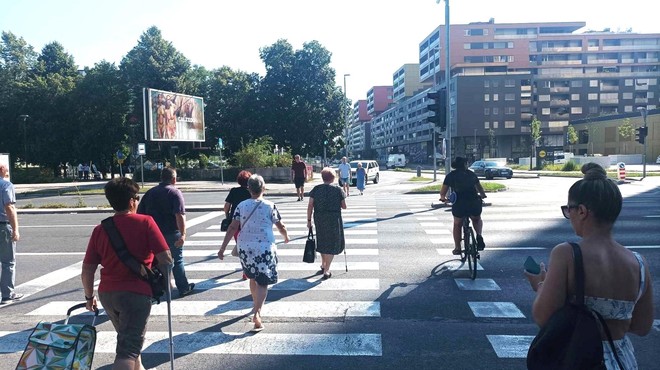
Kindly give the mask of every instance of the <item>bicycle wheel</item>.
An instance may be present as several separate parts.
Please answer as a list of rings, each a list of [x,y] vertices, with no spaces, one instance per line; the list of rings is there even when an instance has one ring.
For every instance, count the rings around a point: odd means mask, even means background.
[[[464,259],[463,261],[467,260],[468,264],[469,273],[471,278],[474,279],[473,274],[473,264],[471,248],[471,239],[470,235],[472,230],[469,224],[469,220],[464,220],[463,225],[463,253]]]
[[[466,247],[466,251],[470,276],[472,280],[476,279],[477,271],[477,266],[478,254],[476,242],[473,230],[469,227],[467,241],[465,245]]]

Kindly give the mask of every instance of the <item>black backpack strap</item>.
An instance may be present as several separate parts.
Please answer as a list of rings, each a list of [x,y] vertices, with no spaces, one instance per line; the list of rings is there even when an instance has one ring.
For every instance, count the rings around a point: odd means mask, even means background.
[[[574,268],[576,288],[576,304],[584,307],[585,278],[582,254],[579,244],[570,241],[570,243],[573,249],[574,259]],[[619,358],[615,347],[612,338],[610,331],[602,315],[593,309],[589,309],[599,320],[602,328],[605,333],[614,356],[620,369],[625,370]]]
[[[148,276],[145,265],[139,262],[130,254],[126,248],[125,242],[116,227],[113,217],[109,217],[100,222],[108,235],[112,246],[120,260],[133,272],[143,279],[147,280],[147,276]]]

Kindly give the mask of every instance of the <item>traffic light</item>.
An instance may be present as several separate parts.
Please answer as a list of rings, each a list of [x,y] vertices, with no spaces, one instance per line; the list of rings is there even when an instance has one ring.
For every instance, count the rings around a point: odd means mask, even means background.
[[[635,138],[638,143],[643,144],[645,143],[645,138],[647,135],[648,131],[648,127],[644,126],[642,127],[636,128],[636,136]]]
[[[435,92],[430,92],[426,94],[427,99],[431,99],[434,101],[427,105],[428,111],[432,113],[427,117],[427,122],[433,123],[435,127],[442,131],[446,130],[446,92],[445,88]]]

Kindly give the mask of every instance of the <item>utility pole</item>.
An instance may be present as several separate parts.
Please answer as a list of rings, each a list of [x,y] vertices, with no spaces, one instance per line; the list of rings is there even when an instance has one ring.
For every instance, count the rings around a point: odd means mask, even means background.
[[[644,125],[643,136],[644,134],[643,161],[643,170],[642,178],[643,180],[646,176],[646,172],[647,150],[647,140],[645,140],[645,137],[648,131],[647,122],[647,111],[646,107],[639,107],[640,112],[643,118]]]
[[[30,115],[21,115],[18,117],[23,119],[23,139],[24,153],[24,157],[23,159],[25,163],[25,168],[26,170],[28,166],[27,155],[27,149],[26,130],[26,120],[31,117],[28,116]]]
[[[345,106],[346,105],[341,105],[343,106],[345,111],[343,113],[345,121],[345,130],[346,134],[345,139],[346,140],[345,145],[345,153],[348,160],[349,158],[349,128],[348,111]],[[346,77],[350,76],[350,74],[344,74],[343,77],[344,84],[343,85],[344,95],[346,102],[347,100],[346,83]]]
[[[445,136],[446,144],[445,173],[447,174],[451,171],[452,153],[452,135],[451,112],[451,107],[450,70],[451,66],[450,59],[450,15],[449,0],[444,0],[445,4],[445,73],[446,95],[446,138]]]

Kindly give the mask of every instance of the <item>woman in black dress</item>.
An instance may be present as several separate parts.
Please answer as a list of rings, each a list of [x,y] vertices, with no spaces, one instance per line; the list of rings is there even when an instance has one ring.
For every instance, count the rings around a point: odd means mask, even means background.
[[[308,228],[312,228],[312,214],[316,231],[317,252],[321,253],[322,260],[321,271],[324,280],[331,277],[330,266],[335,255],[341,254],[345,247],[344,231],[341,210],[347,208],[345,200],[346,195],[341,188],[333,184],[335,179],[335,173],[333,169],[325,167],[321,172],[323,184],[315,186],[309,194],[309,202],[307,212],[307,224]]]
[[[238,173],[237,179],[237,183],[240,185],[231,189],[225,200],[224,211],[227,219],[232,220],[236,209],[239,203],[252,197],[247,187],[248,180],[252,174],[250,171],[244,170]],[[245,280],[248,278],[243,272],[242,279]],[[238,235],[238,231],[233,238],[237,241]]]

